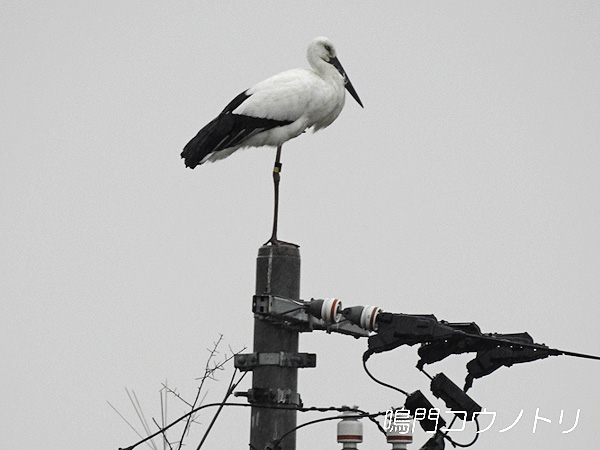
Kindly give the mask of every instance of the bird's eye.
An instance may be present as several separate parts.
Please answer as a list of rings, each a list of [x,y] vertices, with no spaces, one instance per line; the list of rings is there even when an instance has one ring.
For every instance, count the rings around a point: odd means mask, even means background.
[[[331,46],[327,45],[324,46],[324,47],[328,53],[331,53],[332,49],[331,50]]]

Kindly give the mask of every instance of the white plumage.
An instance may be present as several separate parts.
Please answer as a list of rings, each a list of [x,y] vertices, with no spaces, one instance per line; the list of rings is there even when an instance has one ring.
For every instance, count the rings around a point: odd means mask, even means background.
[[[327,127],[338,117],[344,105],[346,88],[362,107],[360,100],[337,58],[335,49],[330,40],[324,37],[317,37],[308,46],[307,56],[311,69],[294,69],[280,73],[257,84],[239,95],[212,121],[203,128],[198,133],[186,146],[181,155],[185,160],[186,166],[191,168],[208,161],[215,161],[226,157],[242,147],[279,146],[312,127],[314,131]]]

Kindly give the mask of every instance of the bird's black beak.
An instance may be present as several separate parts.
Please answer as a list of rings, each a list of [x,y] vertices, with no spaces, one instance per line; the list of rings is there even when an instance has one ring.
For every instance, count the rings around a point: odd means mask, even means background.
[[[344,78],[344,82],[345,86],[348,91],[361,107],[365,108],[364,107],[358,95],[343,68],[337,57],[333,57],[335,58],[330,58],[329,62],[335,67]]]

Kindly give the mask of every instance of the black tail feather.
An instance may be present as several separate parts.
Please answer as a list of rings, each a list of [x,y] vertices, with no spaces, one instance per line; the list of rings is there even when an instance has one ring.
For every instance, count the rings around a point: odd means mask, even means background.
[[[189,141],[182,151],[181,156],[184,160],[186,166],[192,169],[199,165],[202,161],[218,144],[220,139],[217,139],[216,133],[218,126],[219,117],[217,117],[200,130],[194,138]]]
[[[246,116],[227,113],[222,113],[200,130],[194,138],[185,146],[181,156],[185,161],[185,166],[193,169],[202,162],[209,154],[240,145],[248,138],[263,131],[292,123],[291,121],[283,121]]]

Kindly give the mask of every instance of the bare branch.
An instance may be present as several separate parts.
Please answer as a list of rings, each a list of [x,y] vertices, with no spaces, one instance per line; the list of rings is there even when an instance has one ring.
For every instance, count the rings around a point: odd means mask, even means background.
[[[141,438],[142,438],[142,436],[128,420],[114,407],[111,403],[107,401],[107,402],[112,409],[120,416],[135,433]]]
[[[168,387],[166,384],[162,383],[163,388],[165,389],[167,393],[169,393],[173,395],[187,405],[187,406],[192,407],[193,407],[192,404],[187,401],[178,393],[174,390]]]
[[[131,394],[126,387],[126,392],[128,396],[130,401],[132,404],[140,422],[146,433],[146,434],[150,434],[150,429],[144,416],[143,411],[135,393],[132,389]],[[158,450],[154,442],[150,440],[147,445],[154,450]]]
[[[237,383],[234,383],[235,376],[237,372],[237,369],[234,369],[227,391],[223,399],[221,404],[215,413],[202,439],[197,448],[197,450],[200,450],[206,439],[209,433],[217,419],[224,405],[229,397],[233,392],[233,391],[237,386],[243,379],[248,372],[244,372],[240,378]]]
[[[247,372],[242,375],[238,381],[234,382],[238,370],[234,370],[222,402],[200,406],[204,401],[207,395],[203,390],[206,380],[216,380],[216,372],[225,370],[225,365],[238,354],[246,350],[246,346],[237,352],[228,346],[229,352],[221,353],[218,349],[224,339],[222,333],[208,350],[209,354],[204,367],[204,374],[195,380],[200,380],[195,397],[192,403],[185,400],[176,390],[169,387],[165,380],[159,392],[161,409],[161,424],[152,416],[152,421],[160,430],[152,434],[139,401],[134,391],[125,390],[134,408],[139,420],[147,435],[145,439],[109,402],[109,404],[141,439],[138,443],[121,450],[131,450],[144,442],[154,450],[158,450],[153,438],[162,435],[163,445],[163,450],[174,450],[175,445],[177,450],[181,450],[185,437],[189,435],[191,423],[198,424],[196,420],[200,410],[210,406],[218,406],[218,409],[210,423],[198,447],[200,449],[217,419],[227,400],[235,388],[242,380]],[[189,412],[167,425],[167,404],[168,394],[174,395],[178,400],[182,402],[189,408]],[[166,430],[185,420],[185,424],[179,441],[168,441]],[[249,406],[246,404],[230,404],[238,406]]]
[[[152,419],[152,420],[159,430],[163,436],[163,448],[166,450],[166,445],[168,445],[171,450],[172,450],[171,444],[170,443],[167,438],[166,433],[166,431],[164,431],[164,425],[161,427],[154,418],[153,416]]]
[[[196,396],[192,404],[191,409],[194,409],[198,403],[199,398],[205,381],[208,377],[210,363],[217,353],[217,349],[223,338],[223,334],[220,334],[218,340],[214,344],[212,349],[209,349],[209,356],[206,362],[204,375],[201,379],[200,385],[197,390]],[[184,438],[188,432],[192,419],[192,415],[188,415],[181,437],[178,447],[178,450],[181,450],[183,443]]]

